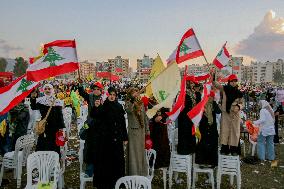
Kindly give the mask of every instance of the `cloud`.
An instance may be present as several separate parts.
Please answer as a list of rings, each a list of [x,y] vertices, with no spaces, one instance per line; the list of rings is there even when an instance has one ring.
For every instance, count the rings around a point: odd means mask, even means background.
[[[280,58],[284,58],[284,18],[281,17],[277,18],[275,17],[275,13],[271,9],[264,17],[262,21],[254,30],[254,32],[245,39],[239,42],[233,49],[235,53],[241,55],[248,56],[259,61],[274,60]]]
[[[10,53],[16,51],[23,50],[23,48],[21,47],[17,47],[9,44],[6,40],[0,39],[0,51],[2,51],[6,57],[9,57]]]

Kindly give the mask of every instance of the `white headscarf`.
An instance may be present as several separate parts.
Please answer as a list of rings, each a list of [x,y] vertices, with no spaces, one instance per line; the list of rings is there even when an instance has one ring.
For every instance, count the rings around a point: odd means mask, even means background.
[[[58,99],[56,99],[54,89],[52,85],[50,84],[45,84],[43,87],[44,91],[46,87],[47,88],[50,88],[50,95],[48,95],[44,93],[44,96],[42,97],[37,98],[36,101],[36,102],[47,106],[51,106],[54,100],[55,100],[54,106],[63,106],[63,101],[62,101]]]
[[[265,100],[260,100],[260,104],[262,109],[264,109],[268,110],[271,115],[273,119],[275,119],[274,114],[274,112],[272,108],[269,103]]]

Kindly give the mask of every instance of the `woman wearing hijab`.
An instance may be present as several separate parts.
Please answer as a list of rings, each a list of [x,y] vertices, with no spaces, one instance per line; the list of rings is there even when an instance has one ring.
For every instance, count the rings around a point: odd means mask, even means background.
[[[243,94],[238,88],[237,82],[238,80],[237,75],[233,74],[228,77],[228,84],[224,86],[220,85],[215,82],[213,83],[216,88],[220,90],[222,96],[221,109],[222,113],[221,117],[221,121],[220,140],[222,145],[221,148],[221,154],[227,155],[231,154],[232,155],[238,155],[239,153],[238,144],[239,146],[240,132],[240,124],[241,120],[240,116],[240,112],[244,104]]]
[[[166,112],[169,112],[169,109],[167,108],[162,107],[150,121],[151,134],[151,138],[153,142],[153,148],[157,153],[157,157],[155,163],[155,169],[157,169],[165,167],[169,167],[170,161],[170,148],[168,136],[168,128],[166,122],[167,117],[168,119]]]
[[[211,91],[207,102],[204,109],[204,112],[201,119],[199,126],[199,130],[201,134],[201,138],[199,142],[196,147],[195,159],[195,163],[200,165],[213,167],[217,166],[218,162],[218,134],[216,118],[216,114],[222,113],[221,112],[221,111],[218,106],[218,105],[214,99],[215,95],[215,92]]]
[[[125,118],[124,116],[125,112],[123,109],[122,105],[118,103],[117,98],[117,91],[112,86],[108,90],[109,95],[102,105],[98,105],[96,101],[95,107],[96,111],[92,110],[91,115],[94,119],[94,124],[89,126],[91,130],[89,132],[93,136],[86,136],[94,138],[91,144],[92,150],[89,151],[94,154],[89,154],[93,159],[94,170],[93,177],[93,186],[99,189],[113,189],[117,180],[125,175],[125,168],[124,149],[123,145],[126,144],[128,139],[127,134]]]
[[[127,164],[127,174],[132,175],[147,176],[147,164],[145,154],[145,135],[147,131],[149,135],[149,122],[145,112],[144,105],[140,98],[139,90],[136,88],[130,88],[127,93],[127,98],[125,104],[125,109],[127,113],[128,121],[128,135],[129,141],[128,145]]]
[[[255,121],[254,122],[255,125],[259,125],[260,129],[260,132],[257,141],[257,150],[258,156],[260,160],[265,160],[266,158],[266,153],[267,155],[267,159],[273,161],[275,158],[274,144],[273,140],[275,133],[274,123],[275,121],[274,113],[271,107],[267,101],[265,100],[260,100],[260,104],[261,108],[260,112],[260,116],[259,120]]]
[[[39,135],[38,138],[37,146],[36,147],[36,151],[54,151],[60,154],[60,147],[56,145],[56,134],[57,132],[65,127],[64,122],[62,111],[63,101],[56,99],[53,86],[50,84],[45,84],[43,87],[44,96],[43,97],[35,98],[37,97],[37,93],[32,93],[31,98],[31,108],[34,110],[39,110],[42,119],[45,117],[51,105],[52,107],[50,113],[47,119],[47,123],[45,127],[45,131],[44,133]]]

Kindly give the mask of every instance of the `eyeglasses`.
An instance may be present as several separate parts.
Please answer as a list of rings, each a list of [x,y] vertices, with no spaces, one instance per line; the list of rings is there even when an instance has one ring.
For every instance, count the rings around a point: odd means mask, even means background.
[[[45,88],[43,89],[47,91],[48,90],[52,90],[49,88]]]

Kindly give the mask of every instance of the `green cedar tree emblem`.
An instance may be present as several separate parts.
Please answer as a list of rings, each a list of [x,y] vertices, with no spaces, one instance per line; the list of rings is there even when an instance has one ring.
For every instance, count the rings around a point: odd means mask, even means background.
[[[62,57],[58,54],[57,55],[56,51],[51,47],[48,48],[48,53],[45,57],[43,61],[43,62],[47,62],[46,61],[50,63],[50,67],[52,66],[56,66],[55,61],[60,60],[66,59]]]
[[[222,48],[217,55],[217,57],[220,57],[222,55],[223,49],[224,48]]]
[[[184,42],[181,44],[180,51],[181,52],[185,55],[188,53],[186,52],[192,48],[188,47]]]
[[[162,90],[159,91],[159,96],[163,102],[168,96],[170,95],[165,93],[167,92],[163,90]]]
[[[27,91],[27,87],[31,85],[33,82],[31,81],[27,81],[24,77],[21,81],[21,83],[17,90],[17,92],[21,90],[23,92]]]

